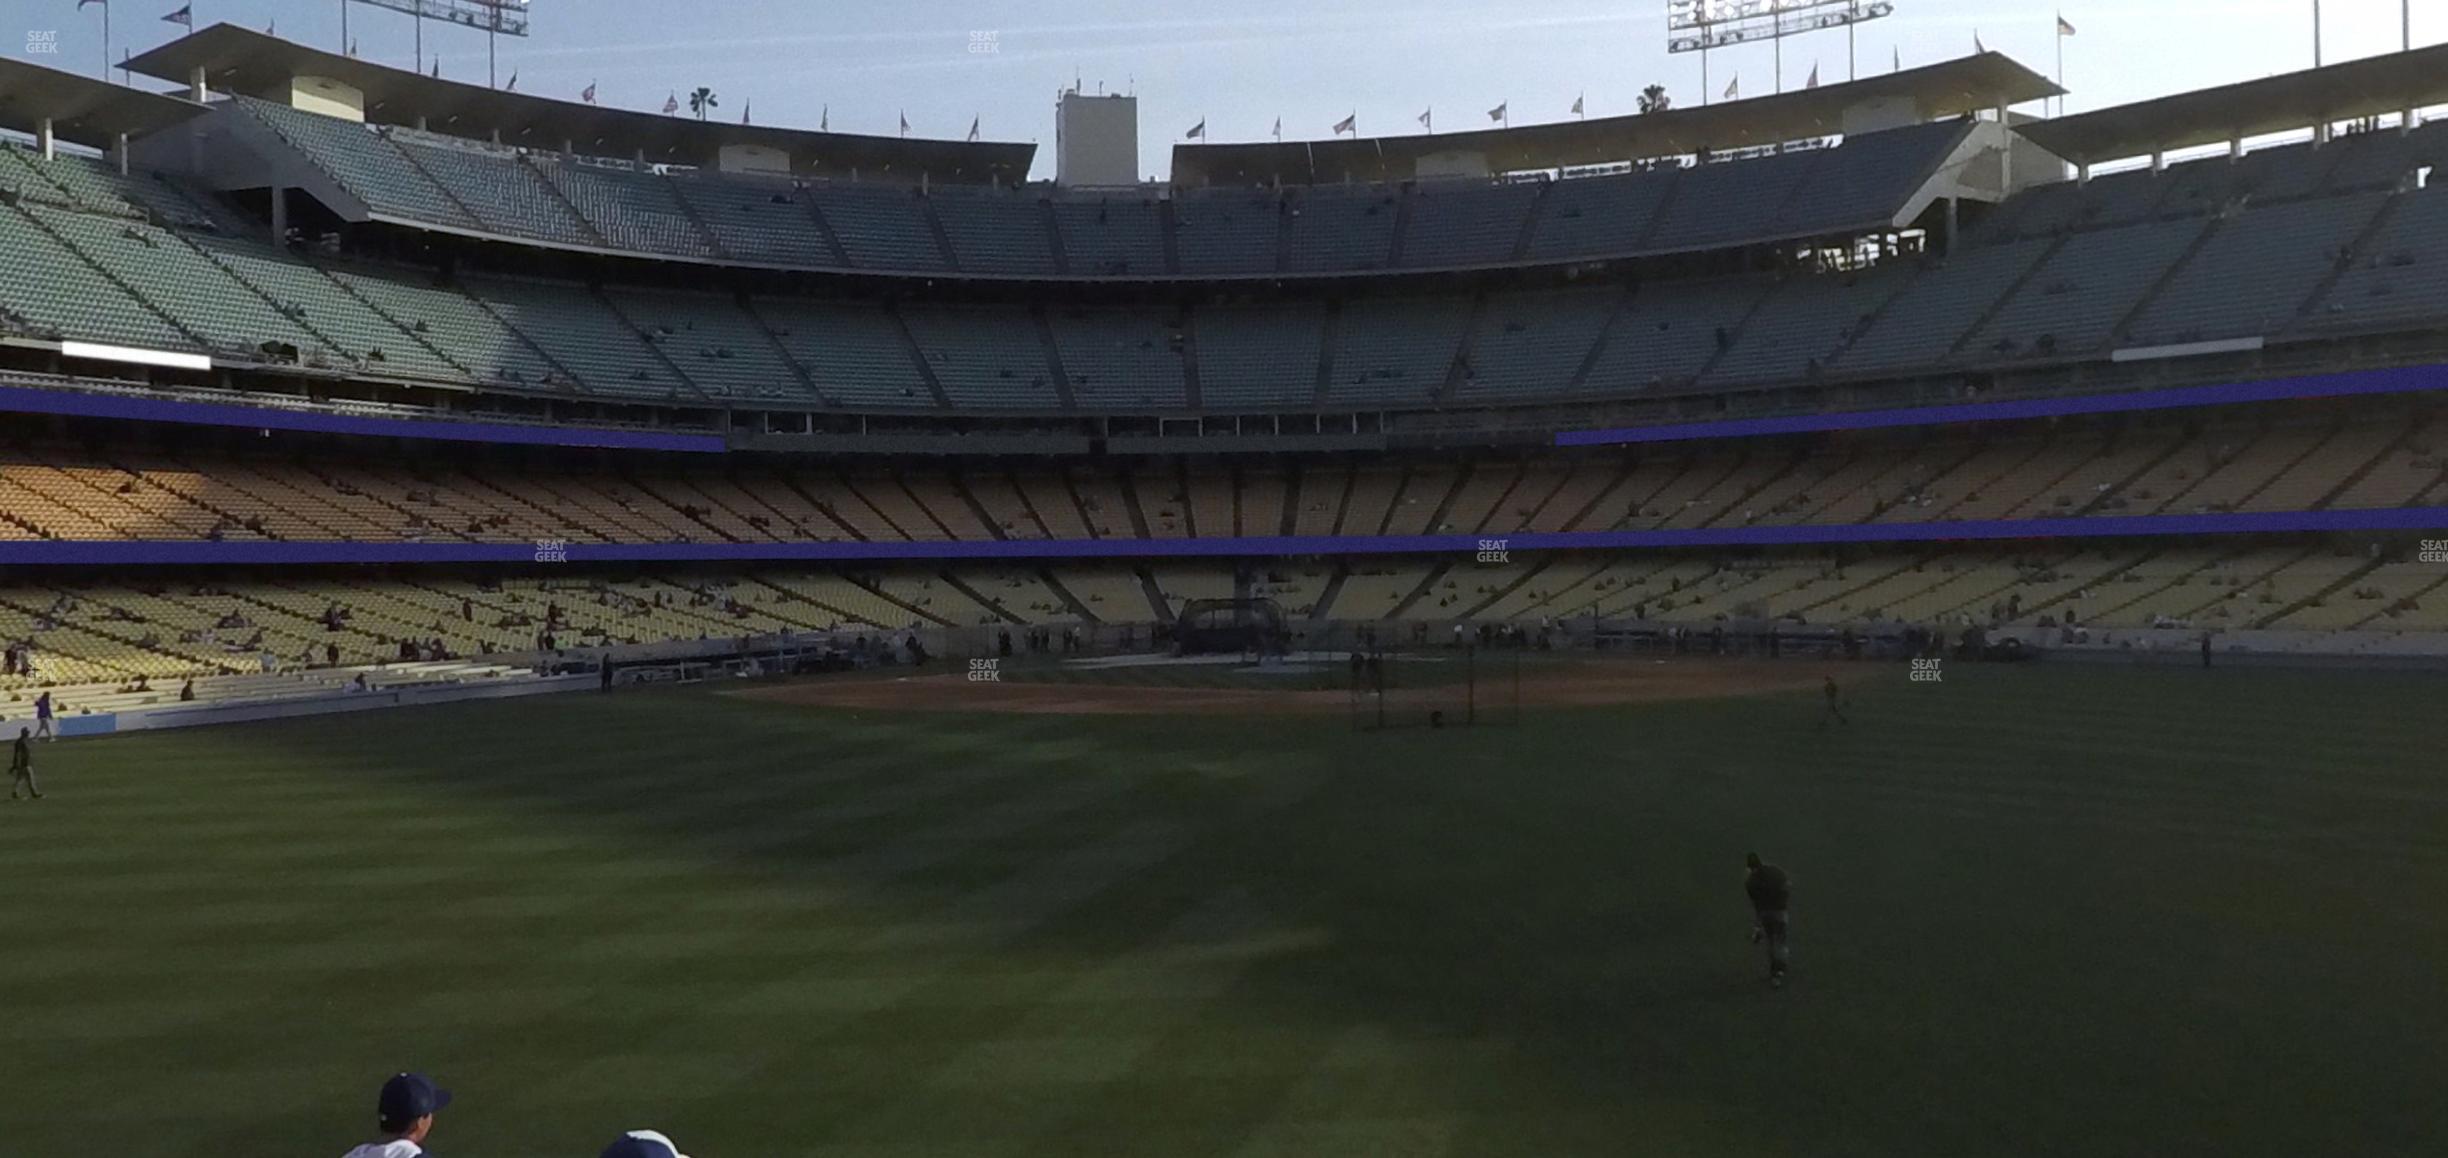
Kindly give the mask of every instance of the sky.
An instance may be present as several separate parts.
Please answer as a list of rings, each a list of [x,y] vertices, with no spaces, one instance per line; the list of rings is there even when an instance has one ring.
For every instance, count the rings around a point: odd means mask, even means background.
[[[1285,140],[1329,137],[1332,123],[1353,114],[1363,135],[1416,133],[1424,111],[1440,132],[1482,127],[1501,103],[1517,125],[1564,119],[1579,96],[1591,117],[1630,112],[1643,86],[1660,83],[1680,105],[1702,101],[1700,58],[1667,54],[1665,0],[894,0],[532,0],[530,37],[498,39],[498,81],[517,75],[519,91],[572,98],[592,82],[602,103],[651,111],[703,84],[716,90],[721,118],[750,110],[756,123],[890,134],[906,114],[914,135],[959,138],[976,118],[986,139],[1040,142],[1037,177],[1051,176],[1054,100],[1075,79],[1089,91],[1129,91],[1140,97],[1141,168],[1161,177],[1173,142],[1202,120],[1212,141],[1264,140],[1280,116]],[[2065,0],[1894,0],[1895,15],[1858,27],[1856,64],[1863,74],[1969,54],[1978,40],[2046,74],[2055,74],[2058,12],[2077,30],[2063,45],[2069,113],[2311,66],[2314,0]],[[103,62],[101,4],[80,9],[74,0],[0,0],[1,22],[22,26],[30,50],[46,31],[58,49],[38,62],[90,73]],[[341,45],[341,0],[192,0],[197,27],[228,21],[334,50]],[[2321,0],[2324,56],[2329,62],[2392,51],[2398,47],[2400,0]],[[411,17],[358,4],[347,18],[362,57],[409,68],[416,48]],[[159,18],[191,0],[113,0],[113,52],[157,46],[183,31]],[[1846,34],[1836,29],[1786,41],[1783,83],[1799,88],[1815,65],[1826,83],[1847,75]],[[426,22],[424,48],[448,79],[485,81],[485,35]],[[1710,87],[1720,92],[1735,77],[1746,96],[1775,89],[1774,55],[1765,43],[1709,54]],[[2412,0],[2415,44],[2448,41],[2448,0]]]

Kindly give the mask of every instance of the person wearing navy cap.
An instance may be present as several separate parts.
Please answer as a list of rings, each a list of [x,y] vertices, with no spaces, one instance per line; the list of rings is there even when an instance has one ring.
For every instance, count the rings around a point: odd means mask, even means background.
[[[382,1087],[378,1099],[378,1122],[381,1139],[353,1148],[342,1158],[417,1158],[425,1152],[422,1143],[430,1133],[435,1113],[451,1102],[451,1092],[439,1088],[425,1074],[402,1072],[388,1079]]]
[[[602,1151],[599,1158],[686,1158],[668,1136],[653,1130],[637,1130],[627,1132]]]

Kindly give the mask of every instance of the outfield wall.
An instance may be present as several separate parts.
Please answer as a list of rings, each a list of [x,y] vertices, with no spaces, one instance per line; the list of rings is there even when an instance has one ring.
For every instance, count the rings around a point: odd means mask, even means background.
[[[115,713],[63,717],[60,722],[63,736],[87,736],[325,715],[389,708],[519,697],[598,688],[600,679],[593,674],[538,676],[455,684],[412,685],[357,693],[337,692],[279,699],[217,703],[179,703]]]

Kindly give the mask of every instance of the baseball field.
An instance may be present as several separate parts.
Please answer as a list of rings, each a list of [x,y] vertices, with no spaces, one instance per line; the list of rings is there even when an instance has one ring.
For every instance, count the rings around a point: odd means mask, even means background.
[[[1531,672],[1528,686],[1621,682],[1611,697],[1530,694],[1512,726],[1354,731],[1327,690],[1293,688],[1279,713],[1241,687],[1022,677],[989,689],[953,677],[576,695],[40,745],[44,800],[0,806],[0,1153],[15,1158],[336,1154],[371,1132],[374,1088],[395,1069],[425,1069],[458,1093],[429,1143],[444,1156],[590,1155],[621,1128],[662,1128],[697,1157],[1211,1155],[2441,1154],[2448,1140],[2448,676],[1952,665],[1938,683],[1909,683],[1903,666],[1841,665],[1852,723],[1823,726],[1816,666],[1687,662]],[[1794,877],[1794,984],[1769,990],[1741,889],[1743,854],[1755,848]]]

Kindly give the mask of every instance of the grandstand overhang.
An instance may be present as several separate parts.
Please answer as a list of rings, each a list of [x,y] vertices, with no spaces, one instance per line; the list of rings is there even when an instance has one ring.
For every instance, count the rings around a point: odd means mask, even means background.
[[[136,139],[184,122],[204,111],[191,102],[0,56],[0,127],[38,137],[48,131],[54,138],[98,149],[112,149],[123,139]]]
[[[1928,66],[1791,92],[1663,112],[1454,133],[1282,142],[1175,145],[1172,180],[1178,185],[1327,184],[1549,170],[1777,144],[1808,138],[1867,131],[2005,108],[2062,93],[2051,81],[2001,53],[1988,52]]]
[[[2248,139],[2363,118],[2448,104],[2448,43],[2055,118],[2018,125],[2019,133],[2048,151],[2080,166]]]
[[[718,169],[752,156],[762,171],[773,171],[785,158],[791,172],[810,176],[906,179],[961,184],[1010,184],[1026,180],[1037,147],[1031,142],[977,142],[841,133],[698,120],[515,92],[428,76],[306,46],[232,25],[218,24],[135,57],[126,65],[135,72],[217,92],[242,94],[332,115],[354,114],[371,123],[405,126],[525,148]]]

